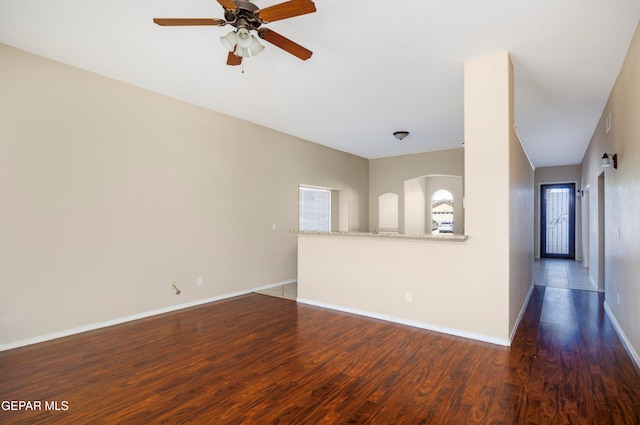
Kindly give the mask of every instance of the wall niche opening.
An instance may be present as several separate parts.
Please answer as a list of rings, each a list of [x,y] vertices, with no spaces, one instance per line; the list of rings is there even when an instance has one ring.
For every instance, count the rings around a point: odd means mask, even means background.
[[[398,215],[399,207],[398,194],[389,192],[379,196],[378,199],[378,209],[379,213],[378,218],[378,232],[398,232],[399,228],[399,224]]]

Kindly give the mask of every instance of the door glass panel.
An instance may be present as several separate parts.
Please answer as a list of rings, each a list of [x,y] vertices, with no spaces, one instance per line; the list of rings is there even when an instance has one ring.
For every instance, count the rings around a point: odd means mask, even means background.
[[[569,188],[550,188],[546,190],[546,248],[546,253],[553,254],[569,255],[569,225],[570,201],[571,192]]]

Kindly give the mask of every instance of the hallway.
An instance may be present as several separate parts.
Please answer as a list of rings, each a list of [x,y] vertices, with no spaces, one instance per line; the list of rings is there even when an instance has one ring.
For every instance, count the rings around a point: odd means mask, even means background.
[[[588,269],[584,268],[581,262],[573,260],[541,258],[534,261],[534,277],[536,285],[550,287],[589,291],[597,291],[596,285],[589,276]]]

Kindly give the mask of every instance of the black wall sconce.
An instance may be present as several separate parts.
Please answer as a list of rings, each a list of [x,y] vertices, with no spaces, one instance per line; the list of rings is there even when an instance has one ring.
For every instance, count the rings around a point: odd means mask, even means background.
[[[601,160],[600,167],[605,168],[607,168],[613,166],[614,169],[617,169],[617,154],[609,155],[611,154],[604,153]]]

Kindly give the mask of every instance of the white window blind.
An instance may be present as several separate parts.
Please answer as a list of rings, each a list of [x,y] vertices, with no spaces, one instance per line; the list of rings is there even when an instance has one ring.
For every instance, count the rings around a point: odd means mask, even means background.
[[[306,187],[301,186],[299,189],[299,230],[312,231],[325,231],[327,232],[331,230],[331,190]]]

